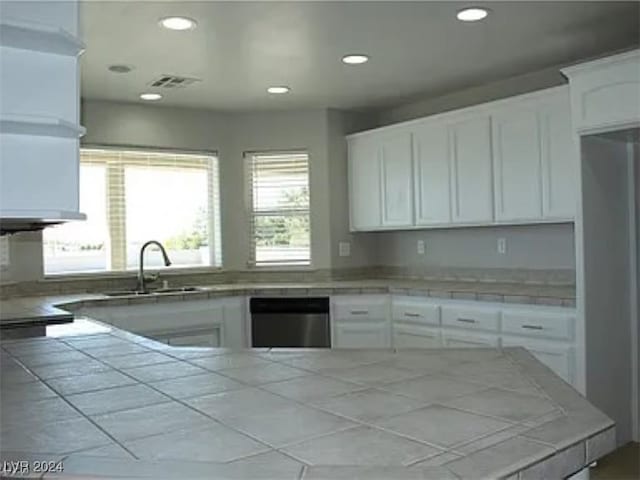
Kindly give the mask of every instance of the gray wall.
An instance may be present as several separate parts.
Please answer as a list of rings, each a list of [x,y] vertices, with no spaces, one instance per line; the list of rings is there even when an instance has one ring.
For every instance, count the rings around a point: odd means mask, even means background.
[[[398,106],[378,111],[378,122],[379,126],[391,124],[433,114],[466,107],[560,85],[567,83],[567,81],[560,72],[560,66],[551,68],[481,85],[443,96],[433,97],[416,98]]]
[[[631,440],[631,339],[629,271],[630,265],[629,230],[628,161],[626,143],[621,141],[613,141],[592,136],[582,138],[582,183],[583,199],[585,302],[586,355],[586,395],[591,402],[615,420],[619,446]]]
[[[245,194],[243,152],[248,151],[301,149],[308,150],[310,157],[312,255],[313,267],[317,269],[364,266],[368,260],[366,235],[355,238],[348,234],[346,156],[345,134],[363,124],[357,115],[348,115],[342,112],[322,110],[285,112],[251,112],[231,114],[204,110],[97,101],[85,101],[82,105],[82,123],[88,129],[83,141],[83,145],[120,145],[218,152],[220,160],[222,241],[223,262],[225,269],[246,270],[249,256]],[[0,282],[4,283],[42,278],[41,236],[20,233],[10,239],[11,265],[1,272]],[[337,241],[346,239],[353,242],[351,257],[337,257]]]
[[[481,268],[575,269],[574,233],[572,224],[527,226],[469,228],[442,230],[430,230],[382,233],[377,234],[376,262],[383,265],[406,266]],[[378,124],[381,126],[492,101],[559,85],[566,83],[566,79],[559,73],[559,68],[555,67],[479,86],[436,98],[420,98],[396,107],[378,111]],[[507,252],[504,256],[497,253],[497,240],[500,236],[507,239]],[[419,239],[425,240],[426,248],[425,255],[418,255],[416,243]]]
[[[365,114],[348,113],[330,110],[328,118],[329,171],[329,187],[324,193],[329,199],[329,206],[331,214],[331,261],[334,268],[347,268],[375,264],[376,235],[367,233],[352,234],[349,229],[348,171],[346,159],[347,155],[347,144],[345,135],[371,126],[366,123],[372,118]],[[340,257],[338,251],[340,242],[349,242],[351,246],[351,255],[347,257]]]
[[[9,263],[0,269],[0,284],[13,282],[28,281],[41,278],[43,269],[42,248],[42,232],[24,232],[8,236],[9,259]]]
[[[313,267],[319,269],[332,268],[332,211],[330,207],[330,189],[346,189],[346,177],[336,177],[329,180],[330,147],[329,142],[329,113],[325,110],[282,112],[251,112],[228,114],[200,110],[141,106],[133,104],[115,104],[100,102],[84,102],[83,120],[88,132],[84,143],[119,145],[132,143],[144,146],[215,150],[219,152],[220,160],[223,264],[226,269],[246,270],[249,257],[248,220],[246,215],[245,176],[243,153],[247,151],[284,150],[302,149],[309,151],[310,159],[312,256]],[[346,164],[346,151],[332,150],[334,163]],[[333,112],[331,118],[337,121],[341,119],[340,112]],[[341,221],[339,214],[333,225],[340,225]]]
[[[418,267],[489,268],[550,269],[575,269],[575,262],[573,224],[553,224],[546,225],[498,227],[464,228],[444,230],[426,230],[399,232],[386,232],[376,234],[378,243],[376,263],[393,266]],[[507,243],[506,254],[497,254],[497,238],[505,238]],[[425,255],[417,254],[417,240],[425,241]]]

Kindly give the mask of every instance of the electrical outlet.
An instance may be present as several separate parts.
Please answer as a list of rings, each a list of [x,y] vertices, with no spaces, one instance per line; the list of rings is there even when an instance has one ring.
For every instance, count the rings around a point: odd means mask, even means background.
[[[497,243],[497,252],[502,255],[506,254],[507,248],[507,243],[506,238],[498,238]]]
[[[343,257],[347,257],[350,256],[350,242],[339,242],[339,256]]]
[[[417,243],[417,253],[420,255],[424,255],[425,253],[425,244],[424,240],[418,240]]]

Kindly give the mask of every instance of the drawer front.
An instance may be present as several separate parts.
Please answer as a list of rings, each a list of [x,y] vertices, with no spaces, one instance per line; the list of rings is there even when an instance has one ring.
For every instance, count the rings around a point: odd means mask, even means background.
[[[455,306],[442,306],[442,321],[443,325],[458,328],[473,329],[491,331],[498,331],[499,324],[500,312],[496,309],[478,308],[463,306],[459,307]]]
[[[477,334],[462,332],[446,331],[442,333],[442,343],[445,348],[495,348],[499,347],[500,343],[498,336],[487,334]]]
[[[392,310],[393,320],[420,324],[436,325],[436,326],[440,324],[440,309],[438,305],[428,304],[420,302],[410,301],[399,301],[393,303]]]
[[[377,299],[368,302],[364,297],[362,300],[358,299],[351,301],[343,301],[335,302],[333,313],[337,320],[359,321],[364,320],[384,320],[388,319],[388,305],[386,301]]]
[[[391,346],[390,335],[390,327],[388,322],[380,321],[382,322],[360,322],[356,323],[346,322],[340,322],[334,323],[333,330],[333,337],[332,348],[388,348]]]
[[[441,347],[441,340],[440,329],[407,323],[395,323],[393,326],[393,347],[401,349],[404,348],[437,348]]]
[[[569,340],[573,339],[574,323],[574,317],[570,315],[548,313],[529,311],[503,311],[502,316],[502,331],[510,334],[537,337],[563,339]]]

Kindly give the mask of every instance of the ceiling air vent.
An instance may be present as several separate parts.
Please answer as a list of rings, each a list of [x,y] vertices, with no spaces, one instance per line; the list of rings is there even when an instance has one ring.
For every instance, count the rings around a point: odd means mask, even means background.
[[[184,77],[180,76],[164,74],[149,83],[149,86],[153,87],[162,88],[182,88],[202,80],[196,78]]]

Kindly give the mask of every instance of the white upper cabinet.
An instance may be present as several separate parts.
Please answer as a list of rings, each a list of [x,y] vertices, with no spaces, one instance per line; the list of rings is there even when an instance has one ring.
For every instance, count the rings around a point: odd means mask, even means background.
[[[540,218],[542,214],[542,201],[540,136],[537,112],[533,105],[523,105],[497,112],[492,119],[492,130],[494,157],[495,213],[497,221],[517,221]]]
[[[371,230],[398,227],[408,227],[413,225],[413,200],[411,135],[409,131],[390,132],[382,136],[372,135],[352,139],[349,144],[350,204],[351,226],[353,230]]]
[[[447,126],[436,122],[429,122],[417,126],[413,131],[414,179],[416,225],[423,226],[447,224],[451,222],[449,135]]]
[[[568,93],[566,87],[561,87],[538,97],[534,96],[521,101],[506,102],[503,107],[492,115],[492,125],[496,221],[502,223],[536,221],[540,220],[557,221],[573,220],[575,214],[576,156],[570,124],[570,113]]]
[[[472,224],[483,223],[491,223],[493,219],[493,190],[490,121],[488,116],[482,115],[457,122],[450,126],[450,132],[452,167],[452,188],[453,206],[452,219],[454,223]]]
[[[395,226],[399,227],[412,226],[413,220],[412,158],[411,134],[407,131],[398,131],[382,139],[380,146],[382,193],[382,225],[386,227]]]
[[[595,133],[640,126],[640,49],[585,63],[561,70],[569,79],[571,95],[571,107],[574,129],[581,134]]]
[[[78,6],[76,1],[63,2],[3,2],[3,14],[0,20],[0,153],[0,231],[12,232],[61,221],[86,218],[79,211],[79,139],[85,132],[79,124],[80,87],[79,82],[79,57],[85,47],[78,37]]]
[[[572,131],[568,87],[555,88],[439,115],[349,137],[351,228],[357,231],[414,228],[496,225],[573,221],[575,214],[578,158]]]
[[[349,143],[349,172],[351,229],[356,230],[372,230],[381,226],[381,188],[380,159],[378,143],[373,137],[362,137],[353,139]]]
[[[549,220],[572,220],[575,216],[577,202],[578,166],[578,155],[571,126],[571,113],[567,89],[563,88],[559,95],[553,97],[553,101],[546,102],[542,105],[539,113],[541,142],[542,190],[542,200],[543,218]]]

